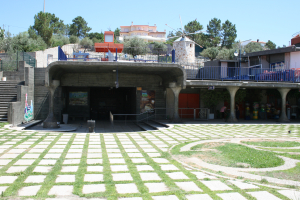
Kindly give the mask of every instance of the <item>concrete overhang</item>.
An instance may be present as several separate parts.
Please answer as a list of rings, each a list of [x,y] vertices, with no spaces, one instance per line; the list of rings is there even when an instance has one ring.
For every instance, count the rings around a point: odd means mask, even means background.
[[[118,69],[118,73],[146,74],[157,75],[161,77],[167,86],[169,82],[176,82],[176,85],[185,88],[186,86],[186,73],[184,69],[180,65],[176,64],[158,63],[151,63],[129,62],[95,62],[73,61],[57,61],[50,64],[47,68],[45,74],[45,86],[49,86],[52,80],[60,80],[63,74],[70,73],[110,73],[114,70]]]
[[[243,88],[251,88],[264,89],[281,88],[300,89],[300,83],[280,82],[264,82],[244,81],[221,81],[203,80],[187,80],[186,82],[186,86],[189,87],[202,88],[206,88],[209,86],[214,86],[217,88],[224,88],[232,86],[235,86]]]

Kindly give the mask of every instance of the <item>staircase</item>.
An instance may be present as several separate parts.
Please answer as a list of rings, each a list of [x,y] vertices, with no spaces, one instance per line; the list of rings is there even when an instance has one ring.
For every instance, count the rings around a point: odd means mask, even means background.
[[[168,126],[164,124],[154,120],[150,120],[146,121],[147,120],[139,122],[136,125],[140,127],[142,130],[146,131],[153,130],[157,130],[161,129],[168,128]]]
[[[17,81],[0,81],[0,122],[2,122],[7,121],[8,107],[8,103],[17,101],[17,85],[20,85],[21,83]]]

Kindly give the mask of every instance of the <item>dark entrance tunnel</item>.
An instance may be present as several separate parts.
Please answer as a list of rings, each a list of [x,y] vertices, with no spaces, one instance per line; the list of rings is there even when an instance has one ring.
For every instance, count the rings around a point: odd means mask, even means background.
[[[130,87],[112,88],[114,87],[64,87],[63,92],[64,102],[64,113],[68,114],[70,120],[85,120],[89,119],[98,120],[109,120],[110,112],[113,114],[136,114],[136,88]],[[115,119],[120,119],[125,118],[122,116],[116,116]]]

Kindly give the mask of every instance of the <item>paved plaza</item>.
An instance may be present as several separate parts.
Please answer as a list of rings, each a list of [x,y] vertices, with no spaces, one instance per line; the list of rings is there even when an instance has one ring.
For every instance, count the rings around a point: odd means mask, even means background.
[[[51,132],[19,131],[4,128],[0,128],[0,194],[3,199],[87,199],[130,200],[184,200],[209,200],[213,199],[234,200],[252,199],[265,200],[287,199],[300,200],[299,182],[295,181],[279,184],[271,180],[265,183],[255,178],[256,175],[249,173],[249,177],[239,177],[234,174],[218,173],[208,167],[196,167],[187,163],[182,163],[171,155],[170,151],[176,145],[199,141],[241,138],[276,138],[300,141],[300,125],[295,124],[179,124],[173,124],[172,127],[153,131],[108,133]],[[297,165],[297,159],[293,159],[295,164]]]

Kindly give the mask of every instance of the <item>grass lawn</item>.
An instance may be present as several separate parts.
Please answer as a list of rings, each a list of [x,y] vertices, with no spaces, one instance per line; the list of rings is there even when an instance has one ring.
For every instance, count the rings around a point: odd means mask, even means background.
[[[291,141],[243,141],[241,142],[249,145],[250,145],[266,147],[296,147],[300,146],[300,143],[299,142]]]
[[[249,165],[253,168],[263,168],[274,167],[282,165],[285,162],[281,158],[277,157],[275,153],[266,151],[262,151],[250,148],[243,145],[230,143],[206,143],[199,145],[195,146],[194,150],[203,150],[200,152],[189,152],[188,154],[185,152],[179,153],[188,156],[195,156],[200,158],[204,161],[210,163],[224,166],[235,167],[241,167],[240,163],[244,163]]]

